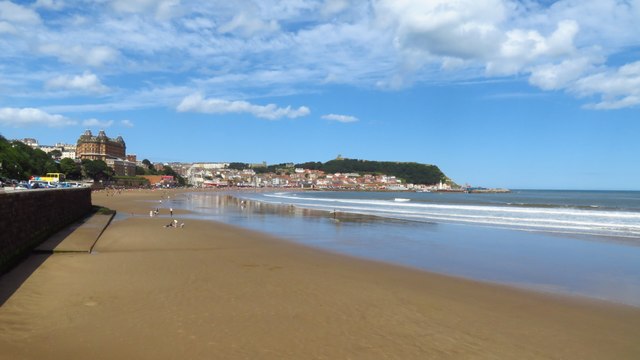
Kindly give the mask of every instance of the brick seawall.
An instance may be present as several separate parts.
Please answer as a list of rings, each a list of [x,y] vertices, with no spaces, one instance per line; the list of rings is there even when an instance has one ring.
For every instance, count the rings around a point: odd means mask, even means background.
[[[86,188],[75,189],[29,190],[4,193],[0,192],[0,273],[4,272],[21,257],[50,236],[88,214],[92,210],[91,197],[91,190]]]

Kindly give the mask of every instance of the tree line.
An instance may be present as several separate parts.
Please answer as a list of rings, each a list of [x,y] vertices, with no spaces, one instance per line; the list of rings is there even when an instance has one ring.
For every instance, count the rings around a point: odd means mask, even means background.
[[[186,180],[182,176],[177,173],[169,166],[163,166],[162,170],[157,170],[150,160],[146,159],[142,159],[142,166],[136,166],[136,175],[164,175],[173,176],[176,180],[180,186],[186,185]]]
[[[34,149],[20,141],[9,141],[0,134],[0,177],[5,179],[28,180],[31,176],[44,175],[48,173],[63,173],[68,180],[78,180],[84,178],[90,178],[94,180],[109,180],[113,178],[114,173],[103,160],[83,160],[79,163],[72,159],[66,158],[56,161],[61,155],[59,149],[47,153],[39,149]],[[166,166],[160,171],[156,170],[151,162],[145,158],[142,167],[136,166],[136,175],[171,175],[175,177],[180,185],[184,185],[185,180],[170,167]]]
[[[28,180],[31,176],[44,175],[47,173],[63,173],[67,179],[76,180],[83,178],[91,178],[95,180],[108,179],[113,176],[113,172],[104,161],[98,160],[84,160],[80,163],[68,158],[62,159],[59,162],[54,159],[60,155],[58,150],[47,153],[39,149],[34,149],[27,145],[19,141],[9,141],[0,134],[0,177],[7,179],[24,180]]]
[[[308,162],[296,164],[285,163],[270,165],[266,167],[253,167],[249,164],[238,162],[229,163],[228,169],[242,170],[251,168],[257,173],[276,173],[280,174],[293,172],[295,168],[302,168],[312,170],[318,170],[328,173],[351,173],[395,176],[409,183],[430,185],[435,184],[441,181],[447,181],[447,177],[437,166],[433,165],[422,164],[414,162],[397,162],[375,161],[352,159],[338,159],[325,162]]]
[[[401,179],[408,183],[429,185],[448,180],[445,175],[437,166],[433,165],[422,164],[414,162],[402,162],[374,161],[354,159],[335,159],[324,163],[318,162],[311,162],[296,164],[296,167],[314,170],[320,170],[326,173],[351,173],[381,175],[391,175]]]

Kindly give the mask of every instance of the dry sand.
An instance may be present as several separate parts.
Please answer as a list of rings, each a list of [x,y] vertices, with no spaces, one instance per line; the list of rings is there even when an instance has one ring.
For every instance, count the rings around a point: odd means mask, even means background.
[[[0,359],[426,359],[459,358],[500,359],[640,359],[640,308],[541,294],[460,279],[327,253],[256,233],[213,222],[189,221],[184,229],[164,229],[165,218],[137,217],[112,223],[97,243],[97,254],[34,256],[0,279],[0,300],[13,293],[0,308]],[[95,195],[94,202],[128,213],[148,214],[149,208],[132,200],[158,198],[158,193],[134,192],[108,197],[103,193]],[[21,278],[32,270],[36,270],[18,287]]]

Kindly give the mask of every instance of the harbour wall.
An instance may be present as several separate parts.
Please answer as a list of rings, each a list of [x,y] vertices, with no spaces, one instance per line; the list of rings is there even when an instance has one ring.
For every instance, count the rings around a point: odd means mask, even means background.
[[[63,189],[29,190],[9,192],[0,192],[0,273],[4,272],[30,251],[53,234],[85,216],[92,210],[91,197],[91,190],[87,188],[79,188],[75,189]]]

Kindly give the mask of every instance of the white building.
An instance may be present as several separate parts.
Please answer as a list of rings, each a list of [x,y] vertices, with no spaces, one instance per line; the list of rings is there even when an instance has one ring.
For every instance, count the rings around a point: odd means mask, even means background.
[[[201,187],[207,178],[212,179],[215,175],[215,173],[226,168],[230,164],[226,163],[194,163],[187,169],[186,173],[186,177],[187,183],[197,187]]]
[[[38,141],[36,139],[32,138],[25,138],[21,140],[19,140],[19,141],[35,149],[38,149],[39,147]]]
[[[65,149],[66,150],[62,151],[61,159],[67,158],[75,160],[76,158],[76,152],[74,148],[74,150],[70,150],[68,151]]]
[[[56,150],[61,151],[61,159],[68,158],[76,160],[76,145],[72,144],[61,143],[57,143],[54,145],[40,145],[36,139],[32,138],[25,138],[20,141],[34,149],[39,149],[46,153]]]

